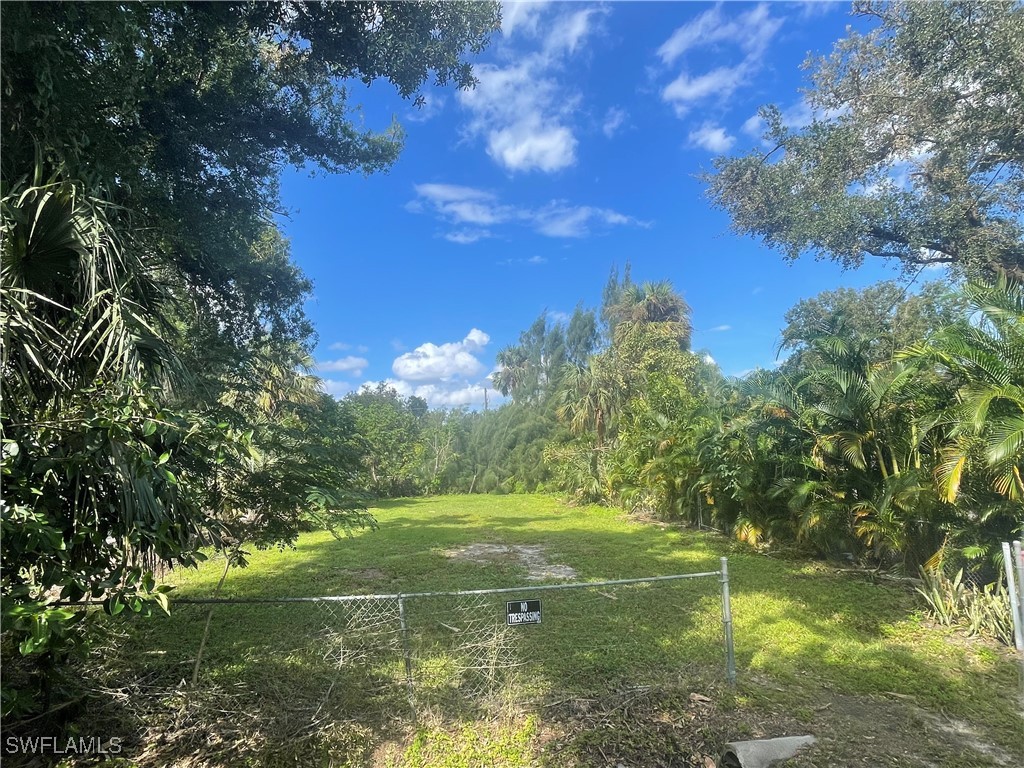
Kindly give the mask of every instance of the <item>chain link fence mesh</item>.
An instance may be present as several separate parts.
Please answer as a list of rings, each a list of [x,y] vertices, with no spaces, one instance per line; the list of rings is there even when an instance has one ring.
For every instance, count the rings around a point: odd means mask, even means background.
[[[659,683],[700,670],[726,669],[718,573],[698,579],[536,589],[482,594],[456,593],[345,597],[284,602],[175,603],[171,615],[140,622],[112,649],[136,670],[136,677],[153,693],[187,689],[198,664],[198,681],[208,688],[266,690],[268,679],[281,694],[280,712],[329,712],[336,718],[406,721],[426,715],[464,714],[489,715],[535,708],[562,697],[604,694],[630,686]],[[511,627],[507,622],[506,603],[540,599],[541,623]]]

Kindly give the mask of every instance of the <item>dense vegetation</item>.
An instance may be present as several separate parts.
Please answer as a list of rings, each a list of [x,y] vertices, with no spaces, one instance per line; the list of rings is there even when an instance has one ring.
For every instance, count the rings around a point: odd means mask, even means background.
[[[1021,533],[1024,522],[1024,369],[1021,208],[1024,197],[1024,132],[1009,116],[1021,110],[1019,67],[1024,31],[1019,4],[949,3],[858,3],[857,12],[878,22],[870,34],[851,33],[828,58],[813,62],[807,102],[816,117],[804,129],[788,126],[775,106],[762,109],[768,152],[720,159],[707,179],[710,198],[731,215],[737,231],[757,235],[792,259],[808,252],[854,266],[870,255],[897,260],[906,268],[907,286],[888,281],[861,292],[839,290],[804,300],[790,311],[783,331],[780,367],[730,381],[689,349],[689,308],[668,283],[637,285],[613,272],[598,310],[577,309],[569,323],[553,324],[543,315],[511,346],[499,352],[494,385],[513,400],[490,414],[445,414],[444,471],[435,450],[419,472],[419,487],[445,491],[514,491],[559,488],[578,501],[602,501],[716,528],[754,544],[797,543],[815,552],[904,567],[912,575],[921,566],[953,561],[989,577],[998,559],[997,542]],[[947,265],[952,283],[932,283],[910,290],[926,266]]]
[[[47,705],[53,663],[81,644],[83,615],[56,604],[100,598],[110,613],[167,605],[166,587],[155,584],[154,567],[198,562],[205,547],[228,551],[232,561],[244,560],[246,544],[288,543],[303,525],[352,526],[368,522],[358,480],[364,450],[353,414],[326,395],[308,371],[314,332],[301,307],[311,285],[293,263],[273,217],[280,209],[276,181],[286,163],[335,172],[373,172],[395,161],[403,140],[398,125],[379,133],[363,130],[346,99],[346,80],[389,80],[404,97],[413,97],[426,80],[469,88],[474,82],[466,55],[483,47],[498,21],[496,3],[260,3],[160,4],[5,3],[2,10],[2,266],[3,620],[5,661],[16,651],[35,661],[45,697],[33,699],[33,685],[3,687],[5,714]]]
[[[1022,383],[1019,350],[1024,347],[1024,292],[1016,283],[950,285],[933,281],[912,295],[891,281],[861,291],[839,290],[801,302],[789,314],[782,345],[789,354],[777,369],[757,371],[740,380],[724,378],[713,364],[688,350],[688,307],[668,284],[633,285],[627,271],[621,281],[613,273],[600,312],[578,310],[567,329],[541,318],[498,358],[507,361],[495,381],[513,400],[497,410],[482,413],[438,412],[391,420],[395,432],[379,431],[379,450],[393,456],[387,445],[403,446],[406,456],[389,482],[396,491],[507,492],[559,489],[579,502],[614,502],[629,509],[723,530],[755,545],[800,543],[816,554],[840,554],[876,564],[903,565],[908,573],[946,559],[990,574],[999,543],[1021,531]],[[589,355],[569,360],[567,340],[575,327],[596,328],[595,316],[602,316],[601,332],[587,335]],[[350,396],[351,404],[374,400],[399,411],[404,407],[393,391]]]
[[[731,381],[691,347],[690,309],[669,283],[634,283],[628,268],[611,274],[599,308],[579,307],[564,324],[542,315],[498,356],[494,385],[510,401],[484,413],[434,411],[383,386],[335,401],[309,372],[313,330],[300,307],[309,288],[274,220],[281,167],[307,164],[328,172],[377,171],[393,163],[401,147],[401,130],[363,131],[346,101],[345,80],[387,80],[409,98],[427,81],[472,87],[466,55],[483,47],[499,16],[494,3],[238,3],[205,4],[4,3],[2,10],[2,237],[3,652],[35,660],[39,686],[3,687],[5,715],[47,708],[54,664],[81,644],[84,616],[60,604],[101,599],[111,614],[167,605],[167,589],[153,578],[157,566],[195,565],[212,547],[243,563],[249,546],[287,545],[303,527],[368,525],[367,498],[433,492],[561,491],[577,502],[599,502],[717,529],[755,545],[792,545],[914,572],[923,565],[956,560],[984,575],[993,568],[997,542],[1024,531],[1024,290],[1022,286],[1024,150],[1020,64],[1024,10],[1011,3],[870,4],[877,31],[841,41],[832,57],[817,64],[809,100],[820,116],[803,130],[786,127],[777,109],[764,110],[771,153],[720,159],[708,181],[711,200],[730,213],[739,232],[758,235],[792,259],[811,251],[855,266],[866,254],[900,259],[914,279],[926,265],[949,264],[953,282],[910,290],[892,283],[822,294],[793,307],[782,335],[786,358],[778,368]]]

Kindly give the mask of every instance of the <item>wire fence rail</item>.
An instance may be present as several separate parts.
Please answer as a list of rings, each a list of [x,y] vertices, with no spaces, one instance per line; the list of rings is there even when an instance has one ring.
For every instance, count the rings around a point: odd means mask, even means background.
[[[730,684],[736,677],[727,558],[721,558],[719,570],[651,577],[454,591],[300,597],[182,598],[175,601],[171,617],[144,624],[131,640],[154,676],[168,683],[201,672],[205,680],[223,684],[244,668],[301,689],[302,695],[347,699],[343,711],[385,714],[394,720],[448,712],[492,712],[513,705],[518,709],[563,695],[584,696],[629,684],[656,682],[656,676],[721,666]]]

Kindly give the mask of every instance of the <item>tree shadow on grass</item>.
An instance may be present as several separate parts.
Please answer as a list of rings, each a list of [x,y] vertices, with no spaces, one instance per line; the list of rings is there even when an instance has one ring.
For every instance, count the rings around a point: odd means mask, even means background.
[[[414,682],[413,703],[421,712],[443,712],[450,719],[471,722],[521,694],[518,706],[539,707],[562,696],[578,701],[601,698],[663,680],[722,679],[724,666],[718,581],[713,578],[625,588],[519,592],[463,605],[458,598],[412,600],[406,605],[409,634],[403,637],[398,615],[388,617],[389,629],[366,647],[340,631],[332,635],[321,604],[216,607],[198,688],[179,685],[191,673],[206,610],[179,606],[170,620],[142,622],[107,668],[121,667],[160,693],[139,747],[143,765],[167,764],[207,739],[215,743],[205,765],[315,763],[347,743],[351,762],[410,723],[405,661],[407,652]],[[415,506],[392,501],[371,548],[363,538],[341,542],[325,538],[299,545],[304,557],[264,574],[254,568],[231,573],[226,594],[272,597],[374,592],[447,591],[524,585],[524,571],[515,563],[482,564],[450,560],[443,550],[480,540],[542,545],[552,561],[574,566],[581,580],[605,580],[717,569],[719,554],[729,553],[741,690],[757,692],[749,670],[763,670],[784,683],[781,707],[837,689],[854,693],[893,692],[938,702],[976,723],[985,721],[987,709],[1004,743],[1010,708],[938,664],[887,641],[884,630],[905,617],[912,603],[905,591],[829,574],[805,574],[803,565],[734,552],[730,543],[636,524],[606,531],[588,527],[585,516],[564,515],[552,530],[552,515],[512,511],[485,521],[465,514],[405,515],[400,511]],[[504,601],[543,597],[545,616],[540,627],[505,627]],[[345,667],[345,656],[375,649],[387,657]],[[352,575],[371,566],[386,575],[377,582],[361,582]],[[237,739],[241,763],[225,745]],[[301,720],[312,724],[286,735]],[[977,705],[962,704],[973,695]]]

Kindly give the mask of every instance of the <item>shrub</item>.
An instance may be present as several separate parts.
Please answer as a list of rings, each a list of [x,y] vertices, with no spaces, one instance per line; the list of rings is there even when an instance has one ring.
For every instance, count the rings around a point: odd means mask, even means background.
[[[971,636],[986,636],[1007,645],[1013,645],[1013,633],[1008,590],[1000,582],[993,582],[978,588],[966,584],[963,579],[964,573],[962,568],[951,581],[939,570],[922,570],[924,586],[918,590],[928,603],[930,615],[942,625],[962,627]]]

